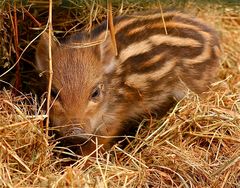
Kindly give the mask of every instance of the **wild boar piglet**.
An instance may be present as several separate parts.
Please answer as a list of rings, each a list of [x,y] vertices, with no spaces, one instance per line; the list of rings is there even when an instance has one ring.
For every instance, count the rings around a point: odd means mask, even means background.
[[[117,136],[121,136],[123,131],[129,128],[132,124],[126,124],[129,120],[133,120],[148,114],[164,113],[174,102],[183,98],[188,90],[200,93],[207,90],[216,75],[219,64],[220,48],[219,41],[216,31],[200,20],[179,12],[169,11],[162,14],[158,11],[157,12],[120,16],[114,18],[115,35],[118,55],[115,55],[110,33],[106,31],[108,23],[104,22],[89,33],[81,32],[66,38],[59,43],[53,40],[52,45],[53,79],[52,96],[54,100],[50,112],[50,119],[52,128],[58,131],[61,138],[68,142],[79,146],[79,153],[84,156],[96,150],[96,142],[104,150],[109,149]],[[43,34],[37,47],[36,56],[37,65],[40,71],[48,72],[48,34]],[[103,40],[106,35],[105,40],[99,44],[86,47],[76,47],[80,44]]]

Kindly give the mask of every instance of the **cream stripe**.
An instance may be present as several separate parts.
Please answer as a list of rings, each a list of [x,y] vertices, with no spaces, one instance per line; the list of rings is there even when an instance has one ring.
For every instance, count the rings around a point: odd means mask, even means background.
[[[120,56],[119,57],[121,61],[122,62],[123,62],[130,57],[144,53],[150,51],[152,49],[152,45],[149,40],[143,40],[145,41],[137,42],[136,42],[130,45],[125,49],[120,52]]]
[[[114,25],[115,33],[116,33],[120,30],[128,25],[133,23],[134,21],[138,22],[140,20],[136,20],[135,18],[130,18],[127,20],[125,20],[118,22]],[[104,37],[106,30],[104,30],[99,34],[98,38],[100,39],[104,38]]]
[[[117,25],[113,26],[115,27],[115,31],[116,33],[123,28],[129,25],[130,24],[131,24],[136,21],[136,22],[140,21],[135,19],[136,18],[130,18],[130,19],[122,21],[121,21],[115,24]]]
[[[200,47],[201,45],[202,44],[198,41],[190,38],[172,37],[174,36],[164,35],[155,35],[148,38],[149,39],[140,42],[136,42],[130,45],[125,49],[120,52],[120,59],[122,63],[130,57],[134,56],[147,52],[151,50],[153,46],[153,44],[157,46],[162,45],[160,44],[165,44],[173,46],[183,46]]]
[[[141,15],[132,15],[131,17],[143,20],[152,20],[157,18],[161,18],[162,21],[162,17],[174,16],[178,14],[177,12],[169,12],[163,13],[163,16],[160,11],[153,14]]]
[[[135,88],[141,88],[145,86],[145,87],[147,86],[147,82],[146,82],[148,79],[157,80],[165,76],[168,72],[172,70],[176,64],[176,59],[172,59],[164,63],[163,67],[162,67],[154,72],[143,74],[133,74],[128,77],[127,78],[125,84],[126,84]]]
[[[186,59],[188,58],[183,59],[183,62],[186,64],[198,64],[203,63],[210,58],[211,54],[211,47],[212,49],[211,45],[212,35],[211,36],[208,32],[202,31],[200,33],[203,37],[205,41],[204,44],[203,49],[201,54],[192,59]]]
[[[183,46],[196,47],[200,47],[203,45],[200,42],[194,39],[190,38],[186,38],[178,37],[167,35],[155,35],[148,38],[154,45],[158,45],[165,44],[172,46],[178,46],[182,47]]]
[[[165,52],[163,52],[154,56],[149,60],[148,61],[143,63],[141,66],[143,68],[149,67],[156,63],[157,63],[165,56],[166,56],[167,53]]]
[[[191,29],[197,32],[198,32],[202,29],[198,27],[197,26],[183,23],[179,22],[175,22],[171,21],[169,22],[165,22],[165,24],[164,26],[163,22],[158,21],[160,22],[157,22],[156,20],[157,23],[149,25],[146,24],[140,27],[134,28],[130,31],[128,31],[130,32],[126,34],[129,35],[130,35],[141,32],[148,30],[151,32],[150,28],[151,29],[155,29],[159,28],[160,31],[160,29],[164,29],[165,26],[167,30],[170,28],[173,29],[171,28],[182,29]]]

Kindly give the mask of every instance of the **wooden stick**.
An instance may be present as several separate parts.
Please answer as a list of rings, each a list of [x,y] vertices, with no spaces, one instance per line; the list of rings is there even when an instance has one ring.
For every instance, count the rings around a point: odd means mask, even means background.
[[[39,22],[38,21],[26,8],[22,7],[22,8],[27,16],[28,16],[32,19],[31,20],[35,21],[33,22],[36,23],[38,27],[41,27],[43,25]]]
[[[52,79],[53,75],[52,64],[52,47],[51,49],[52,45],[52,28],[53,30],[52,25],[52,0],[49,0],[49,12],[48,25],[49,31],[48,29],[49,39],[49,78],[48,87],[47,104],[47,111],[46,128],[46,135],[48,138],[49,124],[49,117],[50,105],[51,95]]]
[[[20,59],[19,58],[19,46],[18,48],[19,43],[18,36],[19,38],[18,34],[18,30],[17,15],[16,0],[14,2],[14,23],[13,21],[14,29],[14,44],[16,56],[16,60]],[[20,70],[20,64],[19,61],[16,65],[16,73],[15,71],[16,77],[15,75],[16,79],[14,84],[14,88],[16,88],[16,90],[14,90],[14,93],[17,94],[17,90],[20,90],[21,81]]]
[[[115,31],[113,23],[112,8],[112,4],[111,0],[109,0],[108,3],[108,23],[110,31],[111,38],[112,40],[112,44],[114,49],[115,55],[116,56],[118,55],[118,51],[117,46],[115,35]]]

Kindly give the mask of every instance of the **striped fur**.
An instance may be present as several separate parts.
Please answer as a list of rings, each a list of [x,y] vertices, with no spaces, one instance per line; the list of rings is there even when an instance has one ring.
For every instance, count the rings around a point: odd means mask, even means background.
[[[53,84],[56,90],[60,92],[58,98],[53,105],[50,116],[53,128],[57,129],[63,137],[71,137],[67,140],[81,145],[83,155],[88,154],[95,149],[94,141],[98,140],[98,144],[104,144],[103,148],[107,149],[114,137],[120,135],[122,131],[126,129],[123,125],[126,121],[140,117],[146,114],[164,113],[172,105],[173,101],[181,99],[189,89],[197,93],[207,90],[216,75],[220,53],[219,41],[216,32],[200,20],[178,12],[167,12],[162,15],[158,12],[139,15],[121,16],[114,19],[115,35],[117,43],[118,56],[115,57],[109,33],[103,42],[94,46],[82,48],[76,48],[75,44],[80,44],[85,42],[100,41],[105,38],[107,26],[105,22],[93,30],[90,34],[84,33],[78,33],[62,41],[60,45],[53,41],[53,69],[54,73]],[[46,34],[40,41],[37,50],[36,57],[39,68],[43,71],[47,69],[47,50],[48,40]]]

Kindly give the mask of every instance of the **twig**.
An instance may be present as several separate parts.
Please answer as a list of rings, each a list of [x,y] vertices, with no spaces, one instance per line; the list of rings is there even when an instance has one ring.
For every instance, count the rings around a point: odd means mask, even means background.
[[[39,26],[37,27],[41,27],[43,25],[39,22],[38,21],[28,10],[23,7],[22,8],[26,14],[28,16]]]
[[[117,44],[116,45],[115,31],[113,23],[112,8],[112,4],[111,0],[109,0],[108,3],[108,23],[110,31],[112,42],[112,43],[116,57],[118,55]]]
[[[14,18],[13,22],[14,28],[13,27],[14,35],[14,45],[16,57],[16,60],[20,59],[19,58],[19,49],[18,44],[19,46],[18,35],[18,31],[17,14],[16,1],[14,1]],[[19,61],[16,66],[16,78],[14,86],[18,91],[20,88],[20,81],[21,83],[20,74],[20,66]],[[16,92],[14,89],[14,93],[16,94]]]
[[[158,1],[159,8],[161,12],[160,14],[161,14],[162,19],[164,27],[165,33],[167,36],[168,34],[168,33],[165,21],[163,14],[162,6],[161,5],[160,1]]]
[[[48,32],[49,36],[49,80],[48,87],[47,104],[47,111],[46,128],[46,136],[48,136],[49,124],[49,119],[50,103],[51,95],[52,79],[53,75],[52,64],[52,48],[51,50],[52,44],[52,28],[53,30],[52,25],[52,0],[49,0],[49,16],[48,23],[49,31]]]

